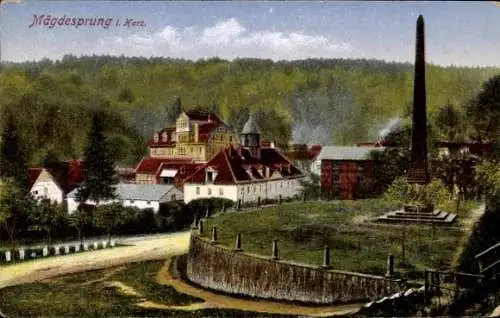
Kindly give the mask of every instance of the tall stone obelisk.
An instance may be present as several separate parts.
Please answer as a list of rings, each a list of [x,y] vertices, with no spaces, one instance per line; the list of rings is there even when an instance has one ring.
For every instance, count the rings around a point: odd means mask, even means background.
[[[416,35],[416,50],[414,75],[413,108],[412,133],[411,160],[409,170],[407,174],[407,182],[414,183],[424,184],[429,182],[430,178],[428,166],[427,149],[427,128],[426,105],[426,94],[425,71],[426,64],[425,59],[425,45],[424,22],[423,16],[420,14],[417,20]]]

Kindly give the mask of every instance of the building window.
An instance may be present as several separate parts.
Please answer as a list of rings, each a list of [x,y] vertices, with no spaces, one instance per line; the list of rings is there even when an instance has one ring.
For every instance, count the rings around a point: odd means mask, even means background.
[[[339,184],[340,182],[340,178],[339,174],[334,174],[333,177],[333,181],[335,184]]]
[[[245,189],[243,186],[241,189],[241,194],[244,194],[245,193]]]
[[[33,191],[32,194],[34,195],[38,195],[38,191]]]
[[[211,183],[212,181],[213,183],[213,172],[209,171],[207,171],[207,182]]]
[[[211,195],[212,193],[212,189],[208,188],[208,195]]]
[[[256,186],[253,187],[253,191],[255,194],[256,190]]]
[[[223,188],[219,188],[219,195],[224,195],[224,189]]]
[[[135,201],[134,200],[130,200],[129,202],[130,204],[134,204]]]
[[[147,201],[146,204],[149,205],[151,204],[151,201]]]
[[[171,201],[175,201],[176,199],[176,195],[174,194],[172,195],[171,196]]]
[[[200,187],[196,187],[196,194],[199,195],[200,195]]]
[[[229,136],[229,142],[230,142],[234,141],[232,140],[232,136]]]
[[[250,188],[251,187],[247,186],[247,193],[250,193]]]

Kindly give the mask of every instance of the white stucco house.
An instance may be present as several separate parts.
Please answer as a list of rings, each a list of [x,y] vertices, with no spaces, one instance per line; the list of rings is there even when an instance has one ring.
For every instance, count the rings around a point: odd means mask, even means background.
[[[186,204],[196,199],[213,198],[222,198],[242,203],[256,202],[268,199],[290,198],[300,195],[302,187],[299,181],[306,176],[282,154],[275,147],[260,147],[259,134],[257,126],[251,117],[245,125],[241,134],[241,146],[235,147],[231,145],[220,152],[192,175],[185,179],[183,188],[184,192],[184,200]]]
[[[141,209],[152,209],[156,214],[159,210],[160,204],[169,202],[182,201],[183,199],[183,194],[181,190],[173,185],[153,184],[142,184],[120,183],[116,185],[116,190],[117,199],[113,201],[100,202],[99,205],[112,203],[113,202],[120,202],[123,206],[134,207]],[[68,214],[70,214],[76,211],[80,203],[76,201],[77,188],[67,195]],[[97,203],[90,200],[84,203],[91,205],[95,205]]]
[[[62,204],[64,200],[64,191],[60,185],[50,173],[47,169],[41,168],[36,170],[32,169],[34,175],[37,170],[38,174],[33,184],[31,183],[30,192],[35,199],[40,200],[44,198],[50,199],[50,200],[59,204]]]
[[[30,193],[35,199],[40,200],[44,198],[50,199],[53,202],[60,204],[64,203],[67,194],[79,185],[83,180],[81,168],[81,163],[76,160],[61,163],[50,168],[37,167],[28,169],[28,176]]]

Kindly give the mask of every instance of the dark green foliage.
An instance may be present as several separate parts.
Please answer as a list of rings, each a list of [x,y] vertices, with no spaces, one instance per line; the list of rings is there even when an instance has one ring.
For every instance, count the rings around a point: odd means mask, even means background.
[[[500,133],[499,129],[500,125],[500,74],[491,78],[486,82],[483,85],[482,89],[476,97],[470,101],[466,108],[467,119],[472,128],[471,137],[478,142],[493,142],[498,141],[500,137]]]
[[[95,210],[93,214],[92,222],[95,227],[103,229],[107,235],[110,242],[112,233],[120,227],[129,222],[135,218],[135,210],[131,209],[124,208],[120,204],[116,203],[107,204],[98,206]]]
[[[36,204],[31,196],[20,189],[15,181],[9,178],[10,179],[3,179],[0,184],[0,227],[7,235],[9,239],[11,247],[14,247],[16,238],[17,236],[22,230],[27,228],[27,224],[28,216],[32,214]]]
[[[45,231],[47,238],[47,244],[51,246],[52,238],[53,233],[59,229],[57,228],[61,229],[66,221],[66,210],[64,206],[56,203],[57,202],[52,202],[48,199],[44,198],[34,207],[28,217],[31,225],[30,228],[32,230]]]
[[[500,232],[497,230],[500,225],[500,194],[494,194],[489,197],[486,203],[486,210],[482,217],[476,224],[473,229],[473,231],[465,248],[461,255],[458,270],[462,272],[473,273],[478,273],[478,264],[475,259],[475,255],[500,242]],[[500,255],[496,255],[499,259]]]
[[[305,195],[307,200],[318,199],[321,195],[321,191],[320,176],[312,173],[310,175],[309,173],[309,178],[306,178],[299,180],[300,184],[302,188],[301,191],[301,196]]]
[[[156,224],[161,231],[173,231],[183,229],[190,225],[193,220],[194,216],[193,211],[189,207],[182,204],[176,203],[166,203],[160,205],[160,208],[158,212],[155,216],[155,220]]]
[[[88,137],[87,146],[83,163],[83,167],[84,183],[77,193],[79,202],[85,202],[90,199],[95,202],[99,202],[116,198],[114,185],[118,184],[118,180],[116,175],[114,158],[106,138],[103,133],[104,127],[103,119],[100,112],[95,112],[92,118],[92,125]]]
[[[437,116],[434,122],[438,131],[439,136],[441,140],[452,142],[459,141],[463,141],[465,135],[464,128],[464,121],[463,114],[458,111],[454,105],[447,104],[439,109]]]
[[[221,211],[223,207],[228,208],[235,206],[235,202],[231,200],[227,199],[215,198],[208,199],[200,199],[194,200],[188,203],[187,208],[192,212],[190,213],[196,214],[201,217],[205,216],[207,208],[210,214]]]
[[[410,151],[411,127],[407,126],[405,126],[389,133],[385,138],[393,143],[393,144],[382,151],[374,151],[370,154],[372,161],[372,166],[373,182],[369,184],[370,190],[374,196],[384,193],[389,185],[398,177],[403,175],[408,168],[410,160]]]
[[[128,88],[123,88],[120,93],[118,97],[118,101],[123,102],[131,103],[135,100],[133,92]]]
[[[92,212],[80,205],[76,211],[70,215],[67,216],[68,225],[76,230],[79,239],[81,244],[83,244],[83,234],[85,230],[91,226],[92,222]]]
[[[208,111],[217,103],[218,115],[237,130],[241,129],[249,110],[262,110],[263,114],[259,122],[267,139],[286,145],[293,136],[302,142],[304,133],[313,139],[320,135],[320,142],[352,143],[370,141],[377,137],[379,128],[389,118],[409,115],[404,113],[412,99],[413,71],[411,65],[369,60],[315,59],[287,62],[253,59],[238,59],[230,62],[218,59],[196,61],[162,58],[136,58],[101,56],[74,57],[67,56],[58,62],[44,61],[8,65],[1,70],[0,101],[2,105],[14,108],[19,121],[20,136],[26,143],[27,155],[33,164],[39,164],[48,148],[53,147],[62,159],[75,159],[81,157],[85,146],[85,134],[91,123],[91,108],[98,104],[97,100],[108,99],[107,111],[121,115],[124,125],[138,133],[123,129],[122,123],[109,119],[111,133],[121,134],[128,142],[119,144],[127,149],[120,155],[126,163],[135,164],[146,148],[143,138],[151,138],[153,132],[173,123],[179,108],[178,96],[182,97],[182,108],[189,110],[203,104]],[[485,80],[499,72],[496,68],[444,68],[429,64],[427,68],[428,85],[429,115],[433,119],[438,106],[450,103],[460,110]],[[43,127],[52,124],[52,130]]]
[[[26,153],[23,147],[23,144],[19,134],[18,123],[16,123],[15,116],[11,109],[7,109],[4,113],[5,119],[0,141],[0,178],[12,178],[23,191],[28,191],[27,168],[27,162]]]

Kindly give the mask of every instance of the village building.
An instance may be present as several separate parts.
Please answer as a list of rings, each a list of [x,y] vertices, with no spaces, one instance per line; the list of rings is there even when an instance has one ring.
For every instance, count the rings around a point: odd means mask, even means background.
[[[237,136],[232,131],[229,126],[220,120],[213,112],[185,111],[180,113],[174,126],[168,127],[154,134],[153,138],[148,143],[150,157],[142,159],[135,170],[135,182],[143,184],[177,184],[182,183],[182,179],[207,162],[220,151],[226,148],[229,144],[238,142]],[[162,166],[164,164],[170,166]]]
[[[185,111],[180,114],[176,121],[175,125],[161,130],[155,133],[153,139],[148,142],[148,146],[150,151],[150,157],[173,157],[177,159],[187,159],[201,163],[205,163],[221,150],[225,148],[231,143],[237,143],[237,137],[232,131],[229,126],[220,120],[214,113],[206,112],[195,112]]]
[[[235,147],[231,145],[221,151],[213,158],[185,180],[184,187],[184,202],[188,203],[194,200],[205,198],[222,198],[231,200],[240,204],[290,198],[300,195],[301,188],[300,181],[305,176],[297,167],[278,150],[273,147],[262,147],[260,140],[260,132],[254,119],[251,115],[249,119],[245,124],[240,136],[241,145]]]
[[[370,157],[371,151],[382,151],[384,147],[376,147],[338,146],[324,146],[317,158],[321,164],[321,188],[323,193],[332,195],[341,199],[354,199],[356,196],[356,189],[357,189],[370,181],[372,177],[372,163]]]
[[[314,144],[309,147],[305,144],[295,144],[291,143],[286,150],[283,150],[283,154],[300,170],[305,173],[308,178],[312,173],[319,176],[321,172],[321,162],[317,160],[317,158],[322,148],[322,146],[318,144]]]
[[[99,205],[107,204],[115,202],[120,203],[126,207],[134,207],[140,209],[151,209],[155,214],[160,210],[160,205],[165,203],[183,201],[183,194],[180,189],[172,185],[137,184],[118,183],[115,187],[115,192],[117,196],[117,200],[111,200],[99,202]],[[68,213],[71,214],[75,212],[80,204],[77,200],[78,187],[68,194],[67,199]],[[89,200],[84,203],[90,205],[96,205],[96,202]]]
[[[76,160],[71,161],[52,165],[49,167],[36,167],[28,169],[28,177],[30,193],[35,199],[40,200],[44,198],[48,199],[61,205],[65,200],[68,193],[81,184],[83,180],[81,162]]]
[[[317,156],[318,156],[321,150],[321,145],[313,145],[309,147],[305,144],[292,144],[287,151],[284,151],[284,155],[300,170],[305,173],[310,173],[315,172],[318,176],[320,173],[320,165],[313,165]]]
[[[141,160],[135,170],[135,183],[140,184],[172,184],[181,187],[184,178],[193,173],[198,168],[202,166],[202,164],[196,163],[193,160],[185,159],[165,158],[159,157],[149,157]]]

